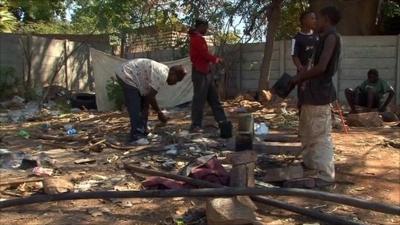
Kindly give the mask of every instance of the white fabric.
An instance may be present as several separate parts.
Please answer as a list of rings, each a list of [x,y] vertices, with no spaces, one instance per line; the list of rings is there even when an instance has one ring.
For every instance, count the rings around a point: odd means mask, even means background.
[[[125,82],[125,83],[137,88],[141,94],[143,96],[147,95],[152,89],[159,91],[163,86],[167,85],[166,81],[167,81],[169,71],[169,67],[163,64],[150,59],[137,58],[129,61],[122,64],[116,68],[116,75]]]
[[[303,159],[304,163],[307,168],[316,171],[312,176],[330,182],[334,181],[335,175],[333,153],[333,146],[331,136],[331,109],[330,105],[315,106],[313,105],[302,105],[301,109],[299,129],[299,133],[303,149]]]
[[[93,70],[95,80],[96,102],[99,111],[110,111],[115,110],[114,104],[108,99],[106,87],[109,80],[113,77],[115,77],[115,68],[128,60],[113,56],[91,48],[90,51],[92,60]],[[170,108],[191,101],[193,96],[193,87],[191,79],[191,63],[188,58],[162,63],[170,67],[176,65],[183,65],[187,72],[187,76],[180,82],[172,86],[163,86],[159,91],[156,98],[160,107],[165,108]]]
[[[291,56],[294,56],[295,47],[296,43],[296,39],[292,39],[291,52]]]

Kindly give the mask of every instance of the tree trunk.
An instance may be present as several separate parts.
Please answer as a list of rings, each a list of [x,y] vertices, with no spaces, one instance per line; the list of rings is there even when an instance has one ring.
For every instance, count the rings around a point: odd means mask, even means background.
[[[334,6],[338,8],[342,14],[342,18],[341,22],[337,26],[338,31],[343,35],[373,35],[378,34],[378,27],[376,23],[376,19],[378,15],[378,8],[380,3],[381,5],[381,0],[349,0],[345,1],[339,0],[310,0],[311,9],[317,12],[324,7],[329,6]]]
[[[121,58],[125,58],[125,52],[126,38],[126,34],[127,33],[123,32],[121,34],[121,41],[120,52],[120,56]]]
[[[271,11],[267,18],[268,18],[268,25],[266,39],[266,43],[264,49],[264,55],[260,71],[260,75],[258,91],[261,92],[261,91],[269,88],[269,84],[270,72],[272,53],[273,55],[274,39],[275,35],[280,23],[281,15],[281,9],[283,0],[272,0],[271,7],[270,6]]]

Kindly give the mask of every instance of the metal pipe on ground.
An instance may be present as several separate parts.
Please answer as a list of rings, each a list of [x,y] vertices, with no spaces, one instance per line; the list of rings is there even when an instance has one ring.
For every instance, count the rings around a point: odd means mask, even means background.
[[[258,195],[265,193],[265,190],[258,188],[209,188],[207,189],[191,189],[169,190],[157,190],[135,191],[126,191],[118,192],[114,191],[94,192],[68,193],[50,195],[32,196],[32,197],[9,200],[0,202],[0,209],[16,206],[29,204],[68,200],[91,199],[131,198],[161,198],[184,197],[224,197]],[[354,225],[360,225],[360,223],[350,221],[337,217],[310,210],[308,210],[294,206],[275,200],[268,199],[263,197],[255,196],[254,200],[276,207],[281,208],[308,216],[331,224]]]
[[[326,201],[328,201],[360,208],[375,211],[389,214],[400,215],[400,207],[382,203],[369,201],[356,198],[344,195],[312,190],[303,189],[287,188],[263,188],[267,192],[264,194],[270,195],[289,196],[304,197]],[[126,164],[125,163],[125,169],[131,172],[136,172],[149,175],[160,176],[172,179],[186,182],[200,187],[222,187],[222,185],[215,184],[208,182],[200,180],[193,179],[189,177],[182,176],[163,172],[159,171],[150,170]]]

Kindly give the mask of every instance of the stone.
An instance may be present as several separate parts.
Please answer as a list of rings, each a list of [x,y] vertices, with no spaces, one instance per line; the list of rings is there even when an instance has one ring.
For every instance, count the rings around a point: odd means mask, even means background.
[[[256,209],[255,205],[245,195],[240,197],[226,198],[217,198],[207,201],[206,207],[207,223],[209,225],[239,225],[250,224],[256,221],[256,217],[254,212]]]
[[[378,112],[367,112],[369,113],[349,114],[346,119],[347,123],[349,126],[360,127],[382,127],[383,125],[383,121]]]
[[[302,178],[304,175],[304,171],[302,166],[298,165],[299,166],[291,166],[287,167],[275,168],[268,169],[265,171],[266,173],[262,180],[265,182],[277,182],[295,179]]]
[[[69,192],[72,192],[74,188],[74,186],[70,181],[60,177],[51,177],[44,179],[43,184],[44,192],[51,195],[53,194],[57,194]]]

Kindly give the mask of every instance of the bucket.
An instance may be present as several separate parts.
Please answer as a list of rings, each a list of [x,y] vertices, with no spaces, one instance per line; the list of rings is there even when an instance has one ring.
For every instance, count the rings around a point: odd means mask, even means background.
[[[286,73],[284,73],[275,84],[272,89],[275,94],[282,98],[286,98],[294,88],[295,86],[290,84],[290,82],[293,78],[292,76]]]
[[[232,133],[233,129],[232,123],[229,121],[224,121],[219,124],[220,130],[220,137],[223,138],[227,139],[232,137]]]

